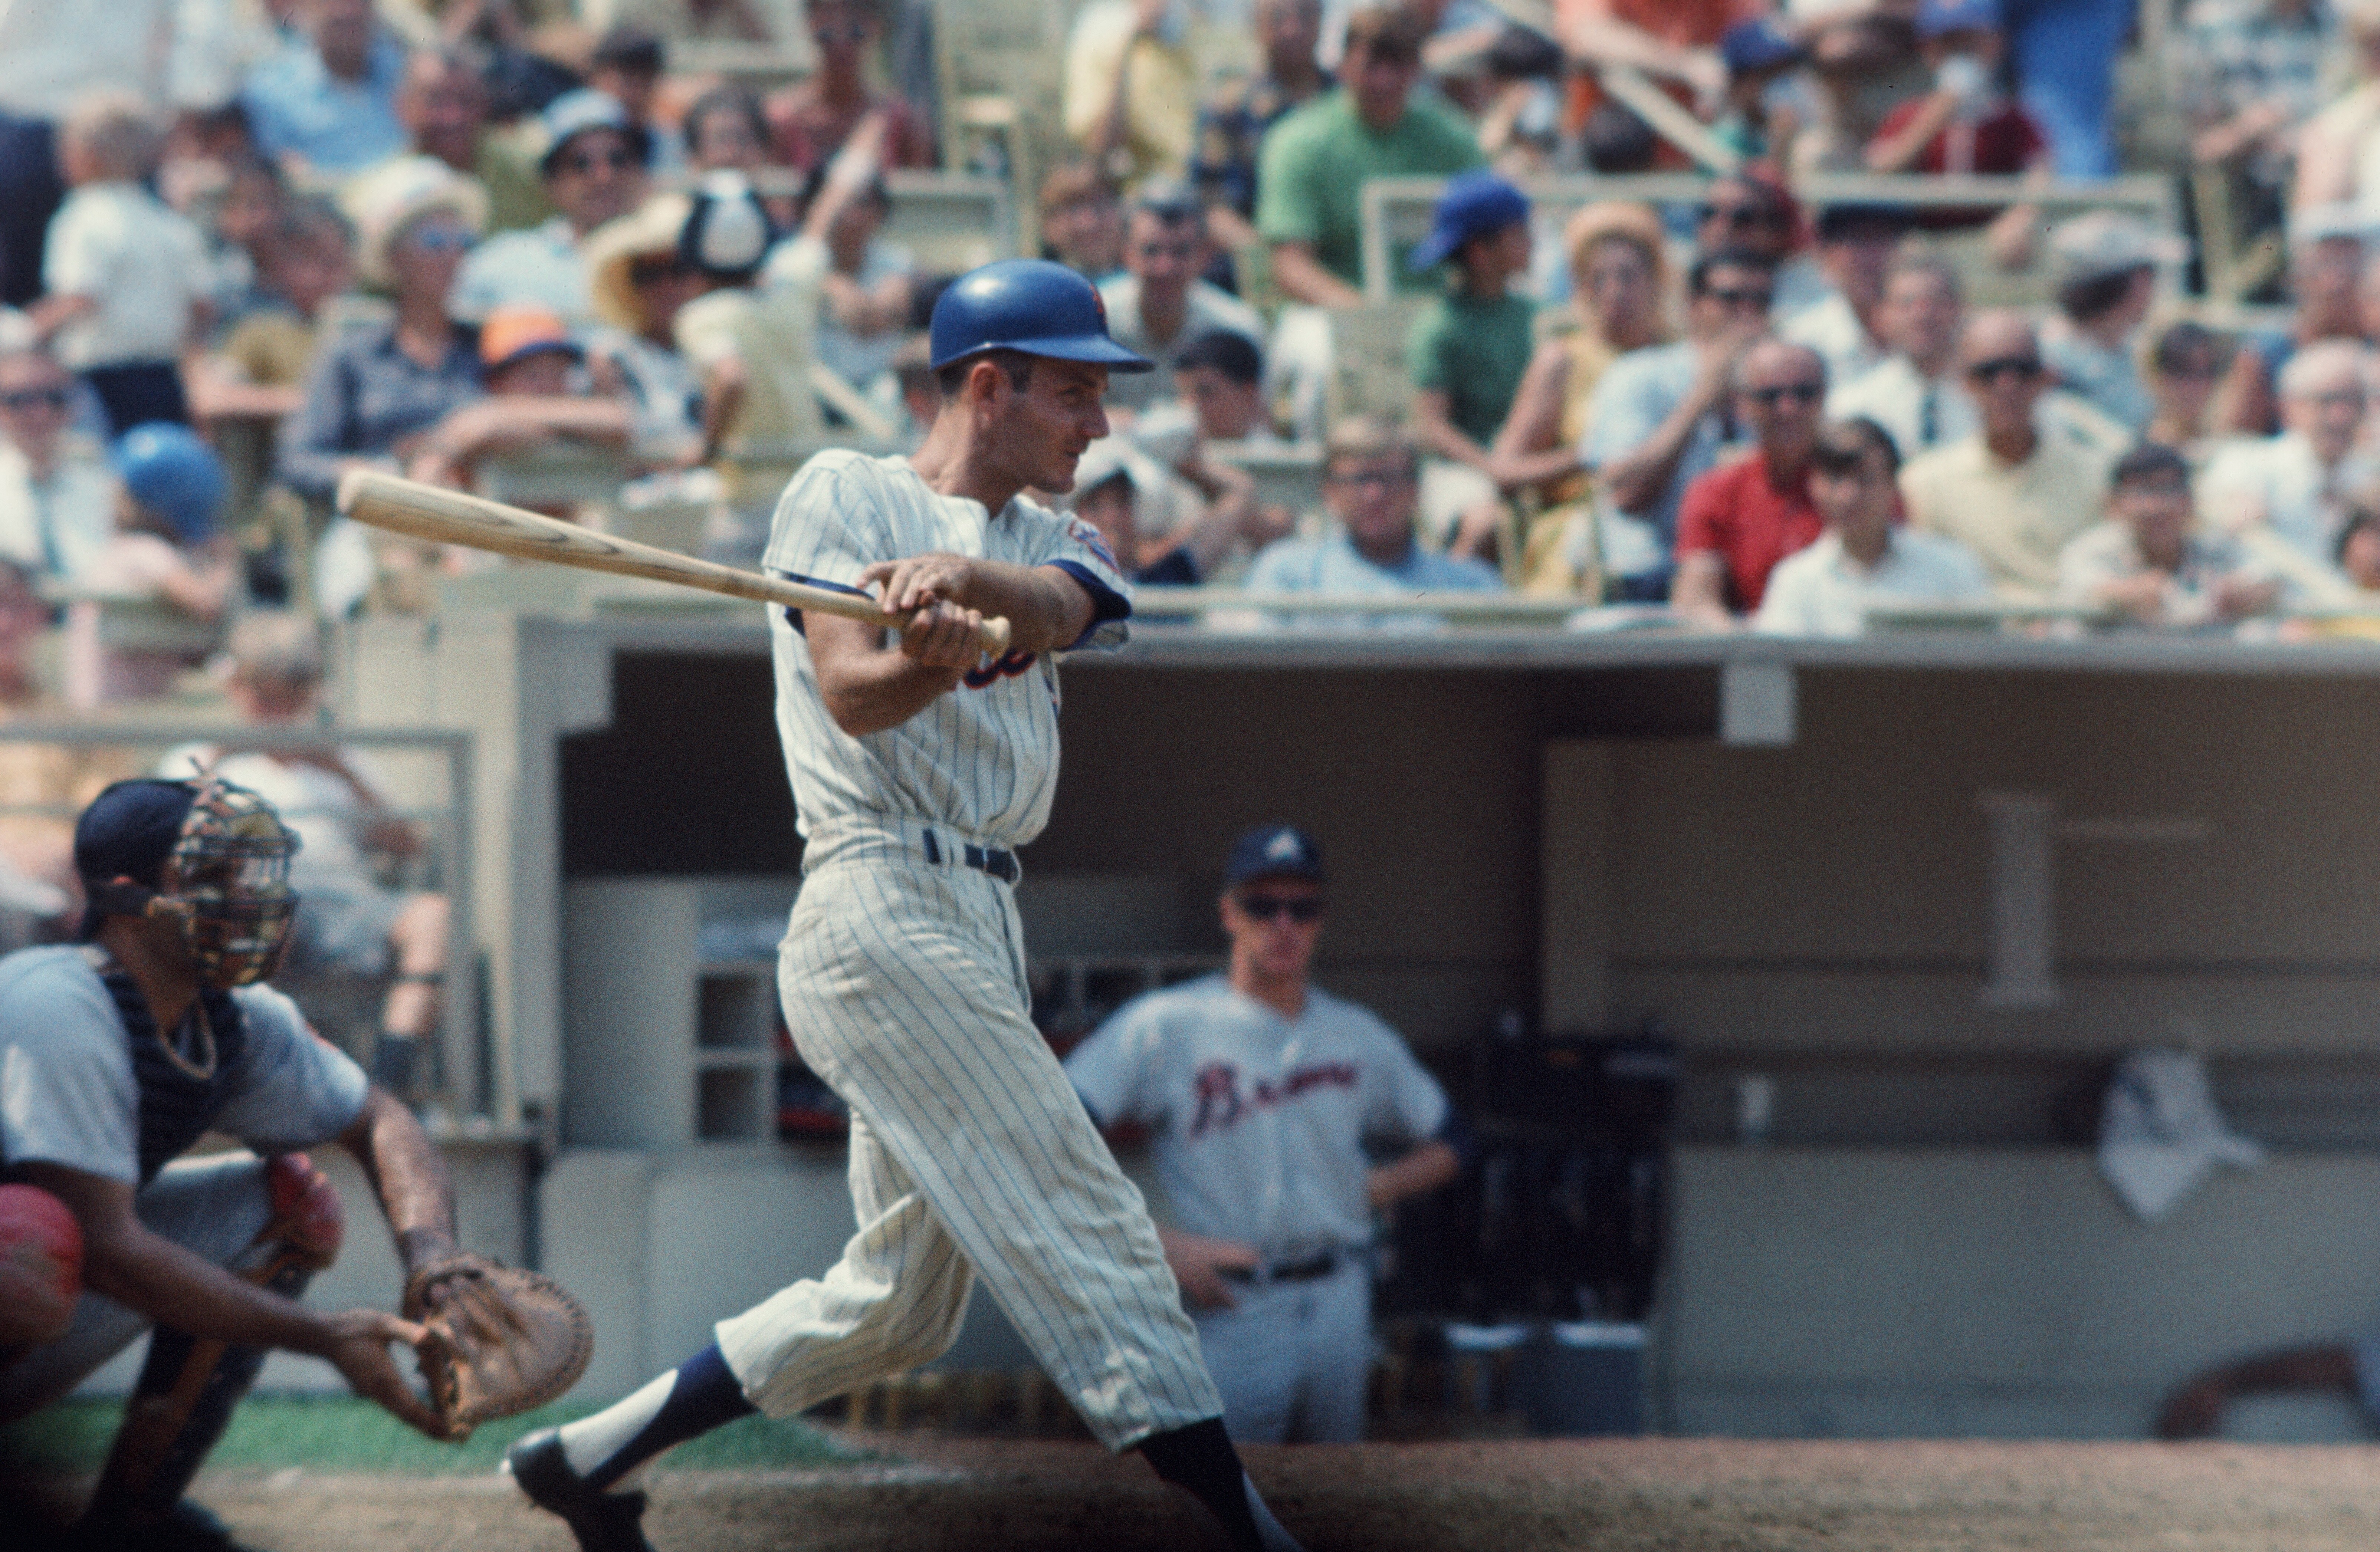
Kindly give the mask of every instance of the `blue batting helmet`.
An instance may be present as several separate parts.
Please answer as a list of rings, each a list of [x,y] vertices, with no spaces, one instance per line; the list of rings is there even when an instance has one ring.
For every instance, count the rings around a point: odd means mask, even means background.
[[[181,543],[198,543],[212,536],[226,491],[226,477],[221,461],[210,446],[187,427],[166,422],[152,422],[135,427],[115,443],[112,457],[115,474],[139,505],[171,527]]]
[[[1009,260],[983,266],[962,276],[943,290],[933,309],[929,326],[930,367],[934,371],[966,357],[999,348],[1035,356],[1106,364],[1114,371],[1147,371],[1155,364],[1117,345],[1108,333],[1105,305],[1092,283],[1060,263],[1037,260]]]

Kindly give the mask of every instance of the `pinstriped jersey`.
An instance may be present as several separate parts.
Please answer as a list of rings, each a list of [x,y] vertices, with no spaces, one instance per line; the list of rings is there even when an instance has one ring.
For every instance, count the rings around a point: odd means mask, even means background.
[[[855,738],[834,724],[823,703],[802,624],[788,610],[771,611],[778,721],[803,836],[812,837],[822,823],[905,818],[938,824],[1006,848],[1030,843],[1046,824],[1059,770],[1059,680],[1051,656],[1017,652],[970,672],[959,685],[897,727]],[[994,516],[975,500],[938,494],[903,457],[879,458],[832,449],[812,458],[791,482],[777,506],[764,564],[777,574],[855,588],[868,564],[937,552],[1030,566],[1058,565],[1082,584],[1096,604],[1093,624],[1073,649],[1112,649],[1125,640],[1130,588],[1095,529],[1019,496]]]

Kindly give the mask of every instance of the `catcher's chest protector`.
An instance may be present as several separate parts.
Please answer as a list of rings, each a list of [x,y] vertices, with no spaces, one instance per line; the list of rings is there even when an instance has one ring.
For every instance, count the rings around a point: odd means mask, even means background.
[[[112,961],[99,971],[126,1029],[139,1097],[140,1129],[139,1161],[140,1184],[148,1184],[164,1166],[196,1143],[225,1107],[246,1050],[244,1017],[237,1002],[226,991],[202,988],[192,1014],[202,1024],[196,1053],[168,1046],[132,976]]]

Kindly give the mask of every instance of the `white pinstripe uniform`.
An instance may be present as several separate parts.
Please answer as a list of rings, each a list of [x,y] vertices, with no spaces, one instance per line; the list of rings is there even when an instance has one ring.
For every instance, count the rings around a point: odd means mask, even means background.
[[[783,611],[771,612],[780,727],[805,842],[804,883],[781,953],[780,986],[788,1025],[804,1060],[852,1106],[849,1179],[860,1228],[836,1266],[717,1326],[718,1345],[750,1400],[779,1417],[938,1355],[954,1338],[977,1274],[1097,1436],[1112,1449],[1222,1413],[1140,1193],[1122,1174],[1029,1014],[1022,938],[1009,884],[965,863],[968,847],[1004,852],[1031,841],[1045,824],[1058,770],[1056,665],[1021,653],[978,672],[901,726],[854,739],[827,715],[805,638]],[[992,517],[978,502],[936,494],[905,461],[832,451],[812,459],[781,499],[765,563],[774,571],[850,586],[868,564],[938,552],[1070,571],[1101,606],[1082,648],[1121,645],[1130,591],[1094,531],[1021,498]]]

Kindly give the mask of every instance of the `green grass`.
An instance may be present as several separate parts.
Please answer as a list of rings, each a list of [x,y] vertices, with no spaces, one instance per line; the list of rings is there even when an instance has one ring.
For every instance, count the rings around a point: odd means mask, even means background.
[[[464,1445],[444,1445],[420,1437],[372,1404],[354,1398],[264,1397],[245,1400],[209,1461],[211,1469],[273,1470],[299,1466],[310,1472],[407,1474],[468,1474],[494,1471],[509,1443],[533,1429],[585,1415],[598,1409],[590,1404],[562,1402],[480,1428]],[[677,1448],[662,1464],[663,1471],[815,1467],[869,1458],[801,1421],[745,1418]],[[69,1400],[0,1431],[0,1453],[40,1473],[95,1473],[103,1463],[123,1410],[118,1402]]]

